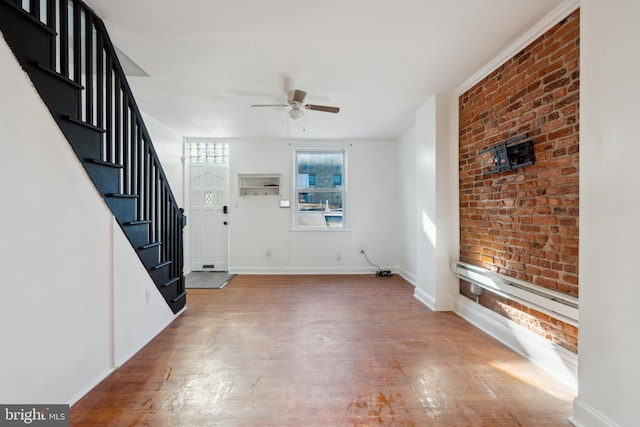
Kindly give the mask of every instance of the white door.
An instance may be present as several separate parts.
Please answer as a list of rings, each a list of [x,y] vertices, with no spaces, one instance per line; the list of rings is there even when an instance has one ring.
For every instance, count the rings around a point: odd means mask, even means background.
[[[228,271],[228,210],[229,190],[229,168],[225,165],[190,165],[190,217],[188,218],[190,226],[191,258],[191,271]]]

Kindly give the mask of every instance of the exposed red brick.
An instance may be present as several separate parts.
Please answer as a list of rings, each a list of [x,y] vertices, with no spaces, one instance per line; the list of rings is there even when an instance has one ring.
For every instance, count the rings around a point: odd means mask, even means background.
[[[578,296],[579,134],[579,11],[576,11],[468,91],[459,97],[460,143],[460,260],[574,296]],[[571,351],[577,351],[577,328],[486,291],[479,299],[479,303],[507,317]],[[526,132],[534,143],[535,164],[524,168],[499,174],[483,175],[494,166],[491,155],[480,156],[478,152]],[[460,293],[474,299],[465,283],[461,283]]]

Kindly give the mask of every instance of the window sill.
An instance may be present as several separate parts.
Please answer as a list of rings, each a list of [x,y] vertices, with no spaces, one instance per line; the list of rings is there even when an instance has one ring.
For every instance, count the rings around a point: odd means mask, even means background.
[[[334,227],[309,227],[305,228],[290,228],[289,231],[296,232],[349,232],[350,230],[351,229],[340,227],[342,228]]]

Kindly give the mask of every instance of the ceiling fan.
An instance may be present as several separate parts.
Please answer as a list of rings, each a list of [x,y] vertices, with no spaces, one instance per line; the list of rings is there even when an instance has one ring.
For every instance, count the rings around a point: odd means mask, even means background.
[[[304,109],[318,111],[333,113],[338,113],[340,109],[339,107],[335,107],[310,104],[305,104],[303,103],[307,93],[300,90],[295,90],[292,98],[288,100],[286,104],[255,104],[250,107],[290,107],[289,116],[292,120],[298,120],[304,116]]]

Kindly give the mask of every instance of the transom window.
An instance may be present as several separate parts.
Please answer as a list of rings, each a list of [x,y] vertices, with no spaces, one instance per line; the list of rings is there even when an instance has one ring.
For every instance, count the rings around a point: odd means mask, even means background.
[[[190,159],[190,164],[229,164],[229,146],[227,142],[191,142],[189,147]]]
[[[346,229],[346,211],[345,207],[346,193],[346,150],[306,150],[300,149],[295,151],[294,162],[295,190],[294,229]]]

